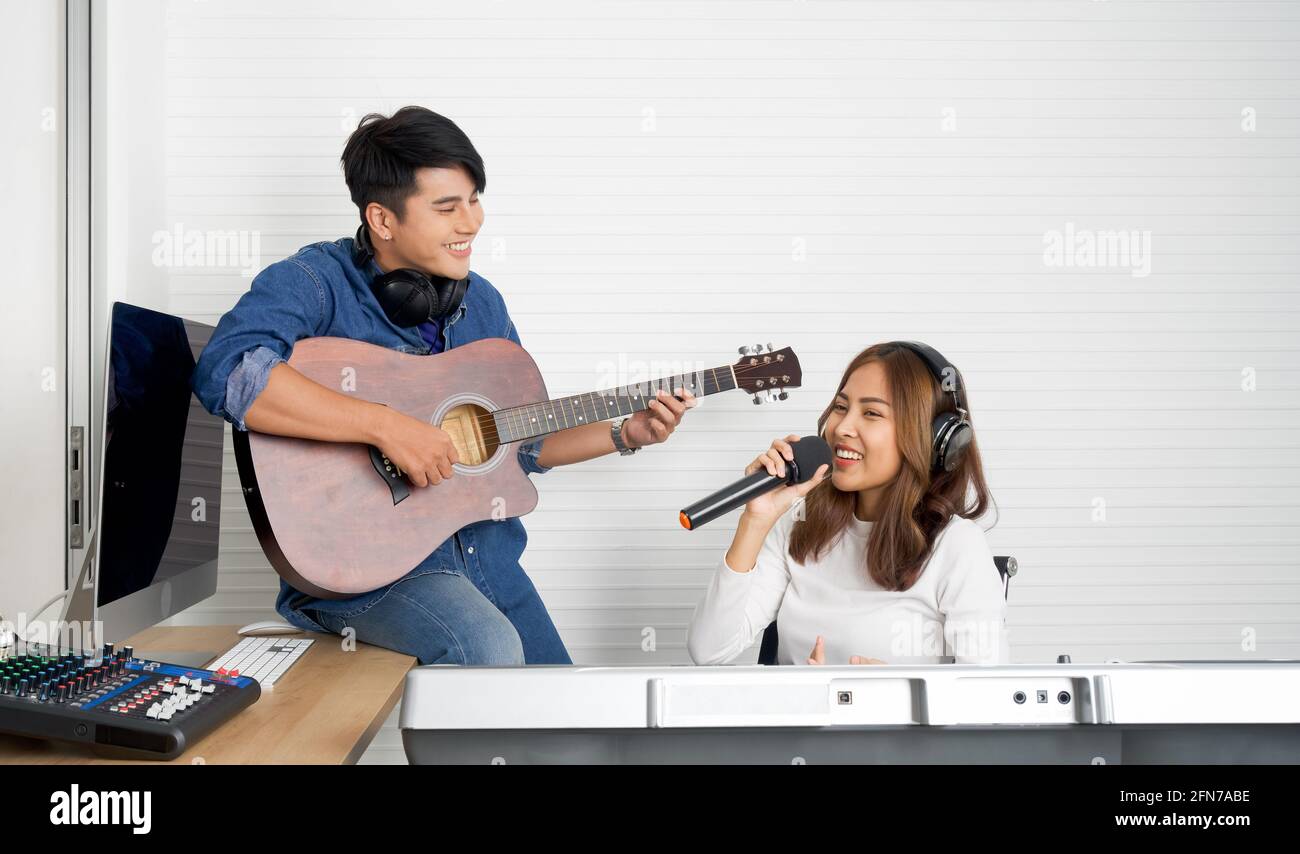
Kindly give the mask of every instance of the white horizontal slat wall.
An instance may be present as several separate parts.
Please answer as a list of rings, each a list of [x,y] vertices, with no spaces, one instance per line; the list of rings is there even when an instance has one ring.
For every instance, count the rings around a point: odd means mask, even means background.
[[[361,115],[417,102],[457,120],[485,156],[489,180],[475,269],[499,287],[554,396],[607,386],[612,365],[730,363],[739,344],[793,345],[805,369],[804,387],[784,403],[757,407],[739,393],[708,400],[666,446],[536,477],[541,496],[525,560],[578,663],[685,663],[686,622],[733,528],[725,519],[691,535],[678,528],[675,510],[735,476],[774,436],[808,431],[850,355],[879,339],[922,338],[963,368],[1000,518],[988,535],[995,553],[1016,555],[1022,568],[1010,595],[1015,660],[1300,657],[1300,444],[1295,424],[1300,404],[1300,292],[1296,270],[1300,204],[1300,5],[1281,2],[784,2],[393,2],[155,2],[118,7],[109,49],[131,52],[136,73],[108,97],[124,161],[139,144],[156,152],[119,192],[138,214],[117,228],[125,245],[116,275],[167,293],[167,310],[213,323],[250,284],[237,268],[152,264],[153,231],[243,229],[260,242],[259,269],[309,242],[350,234],[356,221],[337,164],[343,141]],[[227,455],[220,593],[176,621],[237,623],[270,616],[277,580],[258,548]],[[1047,257],[1053,233],[1149,233],[1149,257],[1090,267]],[[390,722],[365,761],[402,761],[400,741]]]

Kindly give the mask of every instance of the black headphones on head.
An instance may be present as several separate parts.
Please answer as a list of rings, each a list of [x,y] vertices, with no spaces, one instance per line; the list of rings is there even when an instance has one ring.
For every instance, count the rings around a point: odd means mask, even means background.
[[[414,268],[399,268],[377,276],[370,283],[371,291],[389,319],[398,327],[415,327],[427,321],[440,320],[451,316],[462,303],[470,278],[457,280],[438,276],[431,277]],[[369,237],[367,225],[362,224],[356,233],[352,258],[355,266],[361,270],[374,256],[374,250]]]
[[[944,471],[949,472],[956,468],[973,438],[973,429],[969,421],[964,399],[964,384],[958,370],[936,350],[920,342],[908,341],[893,342],[910,350],[922,359],[932,375],[944,390],[952,393],[956,412],[941,412],[935,415],[932,426],[932,472]]]

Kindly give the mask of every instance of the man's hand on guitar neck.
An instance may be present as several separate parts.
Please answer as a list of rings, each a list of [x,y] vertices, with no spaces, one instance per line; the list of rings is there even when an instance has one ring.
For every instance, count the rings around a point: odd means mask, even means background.
[[[656,400],[649,402],[647,409],[637,412],[625,421],[622,434],[625,443],[631,448],[665,442],[683,419],[685,411],[699,404],[695,395],[678,387],[675,396],[659,390]],[[537,461],[542,466],[551,467],[572,464],[615,452],[608,422],[598,422],[562,430],[546,437]]]
[[[686,409],[695,407],[698,403],[697,397],[683,388],[677,388],[672,395],[661,389],[656,393],[656,400],[649,402],[647,409],[634,413],[624,425],[624,438],[629,447],[638,447],[665,442],[682,420]],[[678,401],[677,395],[683,399]]]
[[[310,379],[285,363],[279,363],[271,370],[267,384],[246,412],[245,421],[247,427],[258,432],[326,441],[363,443],[376,446],[405,473],[409,482],[418,487],[439,483],[453,474],[452,465],[460,460],[449,435],[442,429],[385,406],[340,394]]]

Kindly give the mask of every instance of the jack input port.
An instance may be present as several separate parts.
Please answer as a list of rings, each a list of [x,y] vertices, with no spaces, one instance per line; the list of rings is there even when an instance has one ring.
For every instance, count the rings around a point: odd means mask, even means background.
[[[1024,704],[1026,701],[1026,696],[1025,692],[1021,691],[1017,691],[1013,696],[1014,702],[1018,704]]]
[[[1058,702],[1061,704],[1069,704],[1071,697],[1068,691],[1060,691],[1057,696]]]

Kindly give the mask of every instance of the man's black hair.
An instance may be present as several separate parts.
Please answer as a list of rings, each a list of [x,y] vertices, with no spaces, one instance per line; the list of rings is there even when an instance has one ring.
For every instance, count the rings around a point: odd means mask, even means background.
[[[419,168],[465,168],[479,193],[484,191],[486,183],[483,161],[468,137],[454,122],[424,107],[407,105],[389,117],[374,112],[364,116],[346,143],[341,159],[346,183],[354,203],[358,206],[362,223],[366,224],[365,209],[370,202],[375,202],[393,211],[400,222],[403,216],[406,199],[418,192],[415,173]]]

